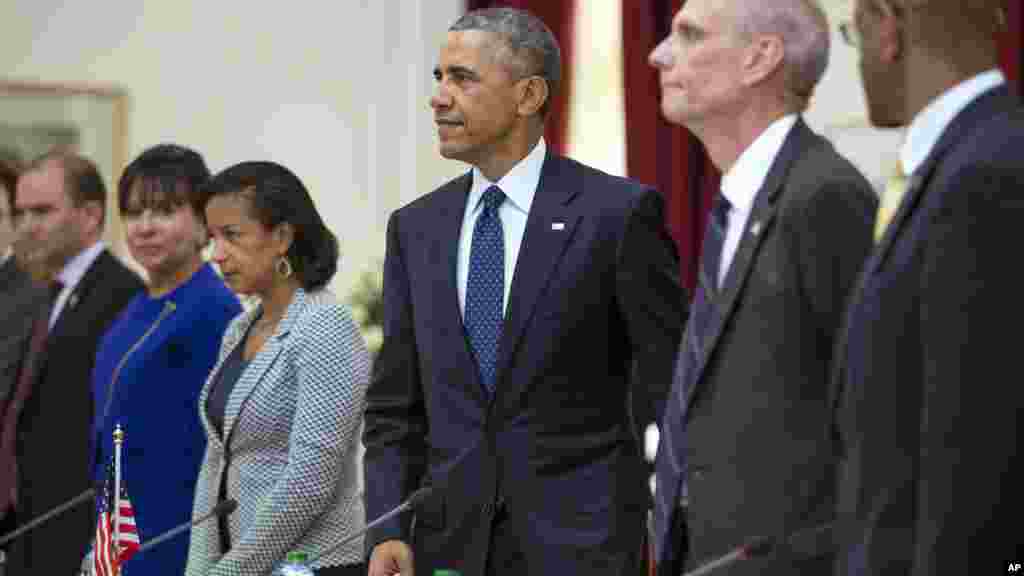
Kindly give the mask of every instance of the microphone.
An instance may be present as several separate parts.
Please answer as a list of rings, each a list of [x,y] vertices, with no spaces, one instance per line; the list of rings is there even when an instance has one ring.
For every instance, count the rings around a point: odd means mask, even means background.
[[[95,495],[98,489],[94,486],[85,490],[71,499],[40,515],[13,531],[6,534],[0,538],[0,546],[2,546],[55,517],[56,517],[71,509],[76,507],[82,503],[91,500]]]
[[[786,551],[801,556],[810,557],[827,550],[835,547],[833,539],[836,523],[832,521],[807,528],[801,529],[781,538],[759,537],[737,548],[722,556],[704,564],[693,570],[684,574],[684,576],[704,576],[717,570],[731,565],[739,561],[769,556],[776,553]],[[821,539],[828,539],[828,544],[822,545]]]
[[[167,317],[176,310],[176,305],[173,301],[168,300],[158,316],[151,326],[141,335],[125,353],[113,370],[110,382],[108,386],[103,410],[97,423],[101,423],[105,421],[109,413],[112,404],[116,384],[118,381],[121,371],[129,358],[150,336],[163,321]],[[97,436],[97,452],[99,449],[99,439]]]
[[[137,549],[136,554],[141,553],[197,525],[216,517],[227,515],[233,512],[237,508],[238,504],[235,499],[228,499],[219,503],[204,515],[181,524],[146,542]]]
[[[342,546],[364,535],[372,529],[396,516],[413,509],[417,507],[425,501],[431,494],[434,488],[433,486],[424,486],[414,492],[403,502],[393,509],[369,523],[363,528],[347,536],[337,543],[315,555],[308,559],[307,565],[311,565],[317,560],[325,555],[333,552]]]

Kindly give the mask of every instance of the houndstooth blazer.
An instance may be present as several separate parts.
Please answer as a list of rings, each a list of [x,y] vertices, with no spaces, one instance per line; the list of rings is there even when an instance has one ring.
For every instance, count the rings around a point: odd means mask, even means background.
[[[313,557],[364,526],[365,514],[359,486],[359,432],[369,374],[369,354],[348,309],[326,290],[308,293],[298,290],[275,331],[245,369],[226,401],[223,435],[214,431],[205,410],[211,384],[226,358],[240,342],[259,313],[259,308],[238,315],[227,328],[216,365],[201,392],[198,411],[208,437],[208,446],[196,485],[193,518],[204,515],[217,503],[222,476],[226,474],[228,497],[238,500],[238,509],[227,518],[232,549],[222,555],[218,521],[207,521],[192,529],[186,574],[190,576],[267,575],[291,550],[303,550]],[[315,567],[362,562],[363,541],[358,539],[315,561]],[[225,442],[226,438],[228,462],[225,470]]]

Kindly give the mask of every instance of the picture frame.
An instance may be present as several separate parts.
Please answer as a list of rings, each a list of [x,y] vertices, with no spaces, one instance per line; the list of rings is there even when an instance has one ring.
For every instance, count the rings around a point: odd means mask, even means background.
[[[94,86],[48,83],[0,78],[0,158],[22,166],[34,158],[55,148],[64,148],[88,158],[96,164],[107,188],[106,225],[103,238],[112,251],[123,259],[129,260],[125,247],[123,231],[117,208],[116,183],[127,162],[127,132],[128,98],[126,91],[116,86]]]

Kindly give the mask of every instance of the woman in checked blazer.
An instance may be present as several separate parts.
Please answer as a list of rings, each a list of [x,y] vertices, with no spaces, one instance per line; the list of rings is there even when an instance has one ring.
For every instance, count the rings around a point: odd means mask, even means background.
[[[334,549],[339,540],[364,526],[364,510],[357,480],[360,421],[369,374],[369,354],[348,309],[323,288],[336,271],[338,252],[336,238],[326,229],[303,184],[287,168],[268,162],[246,162],[227,169],[211,180],[205,211],[214,246],[212,255],[228,285],[239,294],[259,297],[260,305],[234,319],[225,333],[217,362],[199,397],[199,413],[208,437],[208,447],[196,486],[193,519],[204,515],[219,502],[229,498],[238,500],[238,509],[225,518],[205,522],[192,529],[186,574],[190,576],[267,575],[292,551],[306,552],[317,575],[364,574],[362,539]]]

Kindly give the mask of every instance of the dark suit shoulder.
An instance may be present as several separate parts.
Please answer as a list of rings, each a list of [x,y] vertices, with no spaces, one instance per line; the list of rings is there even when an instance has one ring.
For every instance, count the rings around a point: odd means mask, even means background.
[[[468,193],[472,182],[472,173],[468,171],[461,175],[448,181],[426,194],[411,201],[393,212],[392,218],[400,218],[404,219],[409,215],[420,213],[425,211],[430,212],[438,210],[441,205],[452,205],[452,196],[464,195]]]
[[[14,312],[29,314],[35,305],[41,305],[45,300],[45,290],[33,281],[29,275],[18,267],[12,259],[0,265],[0,298],[2,298],[2,304],[1,308],[5,310],[10,309]]]
[[[801,187],[796,193],[800,196],[812,196],[820,193],[831,184],[842,184],[865,196],[875,196],[871,185],[863,174],[845,157],[836,150],[830,141],[817,134],[811,133],[811,137],[807,139],[807,144],[801,154],[796,158],[789,174],[791,182],[808,183],[809,185]]]
[[[95,271],[97,280],[105,290],[113,290],[120,296],[133,296],[146,287],[139,275],[130,269],[116,257],[105,249],[96,260],[90,273]]]
[[[977,123],[949,153],[943,165],[943,170],[955,172],[977,164],[999,165],[1024,171],[1024,165],[1021,161],[1021,151],[1024,144],[1024,107],[1018,106],[1012,109],[1004,111]]]
[[[782,210],[783,219],[794,216],[801,219],[818,216],[831,220],[851,218],[855,222],[870,226],[877,208],[878,198],[871,185],[862,173],[846,158],[840,154],[828,140],[808,130],[803,142],[803,149],[799,151],[787,175]]]
[[[635,203],[643,196],[654,192],[653,187],[631,179],[613,175],[564,156],[552,155],[549,159],[549,163],[544,167],[553,171],[558,170],[562,175],[579,180],[579,189],[588,202],[598,202],[618,205]]]

